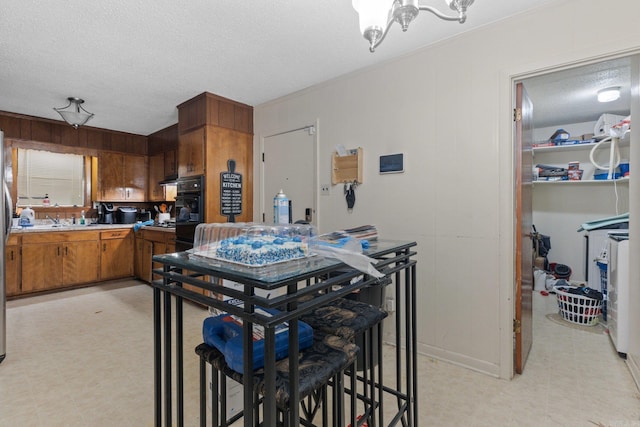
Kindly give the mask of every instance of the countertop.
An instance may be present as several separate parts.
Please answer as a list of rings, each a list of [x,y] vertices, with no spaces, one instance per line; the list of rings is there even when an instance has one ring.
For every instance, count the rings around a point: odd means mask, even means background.
[[[28,227],[12,227],[10,231],[11,234],[19,234],[39,232],[49,232],[88,231],[101,230],[124,229],[131,229],[136,224],[95,224],[79,225],[80,224],[70,225],[38,224]],[[148,228],[156,230],[160,230],[175,231],[175,229],[164,228],[162,227],[145,226],[144,228]]]

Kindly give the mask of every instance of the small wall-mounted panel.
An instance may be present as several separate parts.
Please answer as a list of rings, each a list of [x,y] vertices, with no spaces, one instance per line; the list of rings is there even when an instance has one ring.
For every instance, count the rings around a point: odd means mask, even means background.
[[[347,155],[339,156],[337,152],[334,152],[332,158],[332,184],[334,185],[342,183],[353,183],[362,184],[363,180],[363,163],[362,148],[356,148],[358,149],[347,150]]]
[[[400,173],[404,172],[404,153],[396,153],[398,154],[381,155],[379,159],[379,173],[382,174],[396,173]]]

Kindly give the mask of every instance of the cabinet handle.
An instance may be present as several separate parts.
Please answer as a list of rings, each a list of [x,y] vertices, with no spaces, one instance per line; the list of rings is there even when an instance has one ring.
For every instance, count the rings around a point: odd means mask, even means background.
[[[65,256],[69,255],[68,254],[68,248],[69,247],[65,246]]]
[[[60,248],[58,245],[57,250],[57,255],[60,256]]]
[[[11,253],[10,258],[12,262],[14,259],[14,252],[13,250],[9,253]]]
[[[106,252],[106,243],[103,243],[103,252]]]

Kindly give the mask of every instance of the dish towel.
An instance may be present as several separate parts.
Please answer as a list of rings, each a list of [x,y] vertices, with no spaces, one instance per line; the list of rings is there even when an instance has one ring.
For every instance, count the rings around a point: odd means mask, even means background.
[[[136,223],[133,228],[134,228],[134,232],[140,231],[138,230],[144,226],[151,225],[155,224],[153,220],[149,220],[141,223]]]

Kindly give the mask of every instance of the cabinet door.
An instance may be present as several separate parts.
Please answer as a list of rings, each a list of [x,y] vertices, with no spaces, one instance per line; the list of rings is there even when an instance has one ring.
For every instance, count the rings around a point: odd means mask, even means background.
[[[176,150],[169,150],[164,152],[164,172],[165,178],[169,178],[169,179],[177,177],[177,167],[176,154]]]
[[[151,282],[151,265],[153,253],[153,243],[142,238],[138,238],[136,241],[136,269],[135,274],[139,279],[149,283]]]
[[[204,160],[204,154],[206,130],[204,126],[202,128],[180,135],[178,149],[178,177],[196,176],[204,174],[205,167]]]
[[[148,173],[149,177],[149,201],[164,201],[164,187],[158,183],[164,179],[164,166],[165,160],[163,154],[160,154],[149,157],[149,169]]]
[[[100,240],[101,249],[100,276],[101,280],[107,280],[116,278],[129,277],[133,275],[134,244],[132,235],[128,235],[127,237],[114,239]]]
[[[43,243],[41,244],[31,244],[23,245],[22,252],[22,292],[25,293],[57,288],[62,286],[62,271],[63,266],[62,257],[62,245],[58,243]]]
[[[126,201],[133,201],[144,202],[146,198],[147,178],[147,168],[145,156],[125,155],[124,154],[123,159],[124,175],[123,184]]]
[[[103,201],[125,201],[125,195],[123,183],[124,177],[123,154],[103,152],[99,158],[98,171],[98,184],[100,187],[99,195]]]
[[[94,282],[99,280],[100,262],[100,257],[96,255],[99,253],[99,241],[80,241],[78,242],[68,242],[63,245],[63,285],[67,286],[70,285]]]
[[[153,251],[152,255],[158,255],[167,253],[167,247],[166,243],[154,242],[152,242],[153,249],[151,250]],[[152,268],[155,269],[160,269],[162,268],[162,264],[156,263],[152,263]],[[156,275],[152,275],[152,280],[155,280],[160,278],[160,277]]]
[[[5,274],[6,294],[8,297],[18,295],[21,293],[21,250],[20,246],[7,246],[5,250]]]

